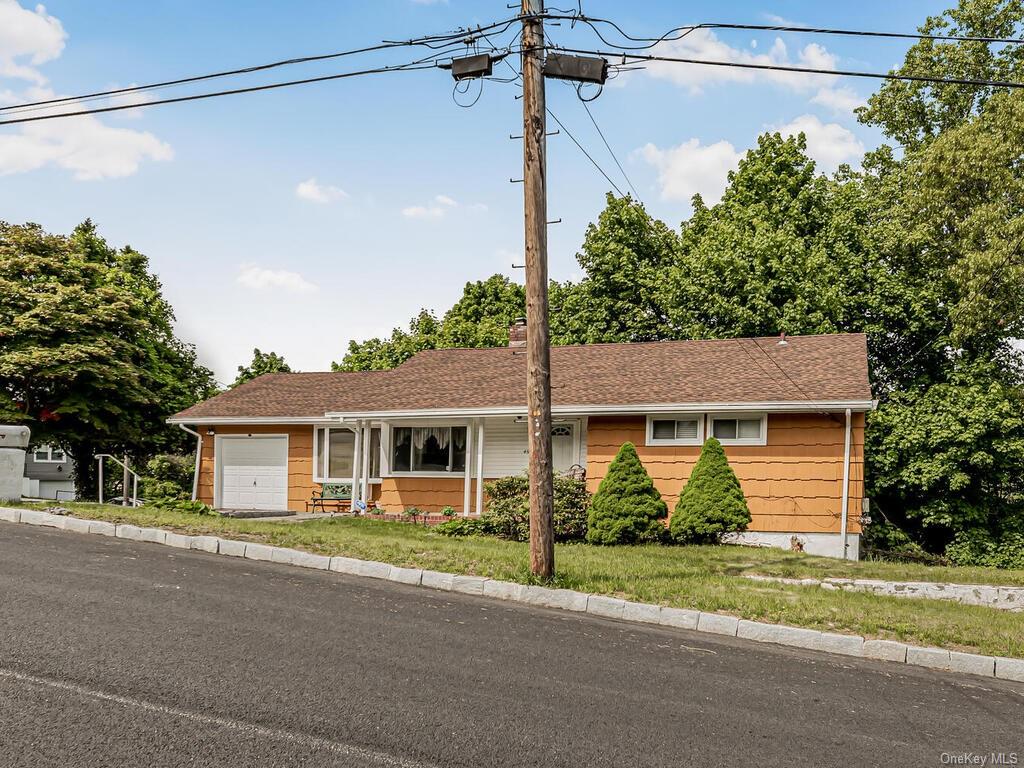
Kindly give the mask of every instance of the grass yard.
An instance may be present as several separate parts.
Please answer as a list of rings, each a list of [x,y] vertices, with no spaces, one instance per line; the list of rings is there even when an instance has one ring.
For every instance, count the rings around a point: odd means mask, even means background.
[[[791,577],[830,576],[1024,586],[1024,572],[981,568],[951,568],[876,562],[846,562],[772,549],[698,546],[691,547],[631,546],[601,548],[580,544],[556,546],[557,586],[671,606],[721,612],[751,619],[1005,656],[1024,657],[1024,614],[940,601],[885,597],[862,593],[828,591],[815,587],[764,583],[742,578],[742,573]],[[343,517],[303,522],[263,522],[144,508],[136,509],[76,503],[65,505],[80,517],[166,528],[189,534],[209,534],[255,541],[320,553],[384,561],[394,564],[529,583],[527,545],[482,537],[456,539],[442,536],[423,526]]]

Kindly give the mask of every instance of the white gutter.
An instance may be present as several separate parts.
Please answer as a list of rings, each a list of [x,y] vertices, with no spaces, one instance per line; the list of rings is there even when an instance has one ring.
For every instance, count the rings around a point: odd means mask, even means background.
[[[552,407],[552,413],[558,415],[638,415],[656,413],[694,413],[748,411],[771,412],[812,412],[849,410],[859,412],[873,410],[873,400],[855,401],[791,401],[769,402],[703,403],[600,405],[569,405]],[[404,418],[468,418],[482,416],[522,416],[527,414],[526,406],[505,406],[484,408],[426,409],[347,412],[326,412],[325,417],[338,420]]]
[[[851,449],[852,413],[848,407],[845,412],[846,421],[845,430],[843,476],[841,511],[841,538],[843,549],[842,559],[849,559],[848,552],[849,547],[847,534],[848,528],[849,484]]]
[[[185,432],[195,436],[197,439],[197,443],[192,494],[192,500],[196,501],[197,499],[199,476],[203,442],[202,437],[200,433],[187,427],[185,424],[178,422],[178,426]]]
[[[257,424],[278,425],[289,425],[300,424],[323,425],[327,426],[332,424],[333,420],[325,417],[295,416],[261,417],[214,417],[190,417],[178,419],[172,417],[166,420],[167,424],[224,425],[236,424],[243,425]]]

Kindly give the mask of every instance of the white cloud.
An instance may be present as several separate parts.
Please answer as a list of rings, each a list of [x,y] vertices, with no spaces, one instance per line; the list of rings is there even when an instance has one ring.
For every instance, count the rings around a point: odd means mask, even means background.
[[[722,41],[711,30],[699,29],[679,40],[666,41],[657,45],[652,51],[655,55],[743,64],[795,66],[829,70],[836,69],[838,58],[821,45],[811,43],[801,48],[792,58],[784,41],[777,37],[768,52],[758,53],[733,47]],[[831,75],[816,75],[755,69],[672,62],[648,62],[645,69],[651,76],[667,80],[687,88],[694,94],[700,94],[706,85],[718,83],[740,83],[769,82],[799,92],[807,92],[832,85],[837,78]]]
[[[295,294],[307,294],[317,292],[320,288],[307,280],[299,273],[282,269],[269,269],[250,264],[242,266],[236,279],[237,283],[245,287],[260,291],[269,290],[278,290]]]
[[[43,5],[37,5],[33,11],[23,7],[15,0],[0,0],[0,76],[27,80],[41,85],[47,80],[36,70],[36,66],[59,57],[63,49],[67,35],[58,19],[49,15]]]
[[[295,195],[301,199],[320,204],[325,204],[336,201],[347,199],[350,195],[338,187],[327,184],[320,184],[314,176],[296,185]]]
[[[856,108],[864,104],[864,100],[852,89],[848,87],[841,87],[837,88],[822,88],[811,98],[811,102],[827,107],[838,116],[850,116]]]
[[[443,217],[452,210],[461,209],[477,212],[485,212],[489,209],[485,204],[479,203],[465,205],[446,195],[440,194],[435,196],[429,204],[408,206],[401,210],[402,215],[408,218],[419,219],[438,219]]]
[[[736,169],[743,155],[729,142],[724,140],[704,146],[699,139],[694,138],[676,146],[663,149],[649,143],[637,151],[644,160],[656,169],[662,199],[689,202],[694,194],[700,194],[706,204],[711,205],[719,200],[728,183],[728,173]],[[794,136],[802,132],[806,136],[808,154],[824,172],[833,172],[842,163],[855,163],[864,155],[865,147],[851,131],[836,123],[824,123],[816,116],[807,114],[798,117],[784,125],[767,127],[785,136]]]
[[[836,123],[823,123],[817,116],[805,114],[784,125],[770,128],[785,136],[794,136],[802,132],[806,137],[808,154],[817,162],[821,170],[828,172],[834,171],[841,163],[851,163],[861,160],[866,148],[855,135],[846,128]]]
[[[732,144],[724,140],[708,145],[702,145],[699,139],[694,138],[677,146],[666,149],[661,149],[650,143],[641,148],[639,152],[642,158],[657,169],[662,199],[689,202],[694,194],[700,194],[705,202],[710,205],[718,201],[727,186],[727,173],[736,168],[741,156]]]
[[[136,173],[143,160],[167,161],[173,158],[173,149],[151,133],[107,126],[91,116],[23,124],[20,134],[0,135],[0,176],[36,170],[51,165],[72,171],[76,179],[83,180],[124,177]]]
[[[797,22],[773,13],[763,12],[762,17],[772,25],[790,27],[805,27],[809,25]]]
[[[109,127],[92,115],[21,124],[15,131],[0,133],[0,176],[31,171],[53,166],[71,171],[77,180],[88,180],[123,177],[134,174],[144,160],[168,161],[174,156],[171,147],[148,132]],[[67,36],[59,20],[47,13],[44,6],[38,5],[32,10],[24,8],[15,0],[0,0],[0,77],[29,81],[30,85],[18,91],[9,87],[0,89],[0,104],[9,105],[60,98],[36,67],[61,56]],[[83,107],[79,102],[68,101],[29,113],[9,112],[5,117],[42,116],[49,113],[75,111]],[[150,97],[137,94],[126,94],[112,99],[111,104],[142,104]],[[139,111],[132,109],[119,114],[130,117]]]

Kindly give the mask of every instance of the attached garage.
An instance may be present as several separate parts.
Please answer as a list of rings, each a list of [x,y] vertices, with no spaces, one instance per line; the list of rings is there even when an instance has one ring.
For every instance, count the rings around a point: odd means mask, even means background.
[[[217,482],[216,507],[226,509],[263,510],[288,510],[288,437],[284,435],[240,435],[236,436],[217,436],[215,454],[217,458]]]

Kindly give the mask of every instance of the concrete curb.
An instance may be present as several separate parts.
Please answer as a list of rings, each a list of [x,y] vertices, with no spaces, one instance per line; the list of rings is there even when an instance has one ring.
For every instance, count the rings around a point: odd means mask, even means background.
[[[223,555],[341,573],[555,609],[587,613],[602,617],[740,638],[749,641],[767,643],[1019,682],[1024,682],[1024,659],[986,656],[849,635],[738,619],[734,616],[632,602],[609,596],[520,584],[472,576],[401,567],[386,563],[339,556],[329,557],[270,545],[205,536],[188,536],[159,529],[81,519],[32,510],[0,507],[0,521],[46,526],[79,533],[89,533]]]

